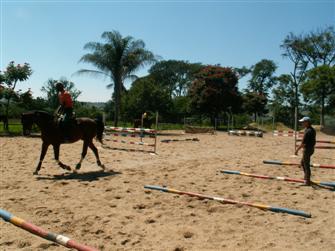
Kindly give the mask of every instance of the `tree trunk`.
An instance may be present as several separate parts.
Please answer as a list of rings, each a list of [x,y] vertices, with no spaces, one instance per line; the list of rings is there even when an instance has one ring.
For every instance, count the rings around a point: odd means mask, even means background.
[[[321,100],[321,112],[320,117],[321,115],[320,124],[320,125],[322,129],[325,125],[324,114],[324,105],[325,95],[322,95]]]
[[[120,105],[119,94],[117,90],[115,90],[115,100],[114,115],[114,126],[116,127],[118,126],[119,114],[119,109]]]
[[[118,79],[115,84],[114,90],[115,96],[115,104],[114,121],[114,126],[116,127],[118,126],[119,118],[121,103],[121,97],[122,85],[122,81]]]
[[[11,95],[9,93],[8,99],[6,105],[5,112],[4,125],[4,129],[7,133],[9,130],[8,123],[9,107]]]
[[[296,114],[294,111],[294,118],[293,122],[294,121],[293,125],[297,124],[298,125],[299,108],[299,103],[298,88],[298,82],[297,84],[296,80],[294,80],[295,84],[294,83],[295,87],[295,107],[297,110]],[[296,115],[298,116],[295,116]]]

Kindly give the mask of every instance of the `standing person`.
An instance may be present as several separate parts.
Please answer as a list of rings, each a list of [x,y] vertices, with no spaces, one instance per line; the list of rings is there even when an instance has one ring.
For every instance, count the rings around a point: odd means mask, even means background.
[[[65,90],[64,87],[63,83],[59,82],[56,83],[56,88],[58,92],[58,95],[60,106],[61,113],[65,116],[64,117],[60,124],[62,129],[64,133],[64,137],[65,141],[71,140],[70,139],[70,132],[71,122],[73,115],[73,102],[70,93]]]
[[[304,117],[298,121],[304,124],[303,125],[305,129],[303,139],[301,143],[296,150],[295,153],[297,155],[300,149],[303,148],[303,153],[301,161],[301,166],[303,167],[304,173],[305,184],[307,185],[311,185],[311,181],[310,177],[311,177],[310,163],[310,159],[314,152],[314,148],[316,141],[316,133],[314,129],[311,124],[311,121],[309,117]]]

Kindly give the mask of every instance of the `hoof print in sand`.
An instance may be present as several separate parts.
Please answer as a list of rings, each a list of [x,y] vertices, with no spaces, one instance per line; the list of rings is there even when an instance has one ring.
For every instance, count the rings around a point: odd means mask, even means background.
[[[188,231],[184,233],[183,236],[184,238],[188,239],[193,237],[194,235],[194,234]]]

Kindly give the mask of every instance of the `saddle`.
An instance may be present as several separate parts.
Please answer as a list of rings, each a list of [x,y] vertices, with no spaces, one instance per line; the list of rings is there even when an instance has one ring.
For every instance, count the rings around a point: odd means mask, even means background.
[[[67,119],[67,121],[63,120],[65,119],[65,115],[62,113],[62,109],[57,109],[56,113],[55,111],[54,122],[57,128],[59,128],[64,138],[65,143],[70,141],[72,137],[71,134],[72,134],[71,131],[76,127],[77,123],[76,116],[74,112],[73,112],[71,117]]]
[[[56,114],[55,119],[54,117],[54,121],[56,125],[56,127],[61,127],[64,121],[64,114]],[[73,112],[72,116],[68,123],[69,125],[73,126],[78,124],[77,122],[75,113]]]

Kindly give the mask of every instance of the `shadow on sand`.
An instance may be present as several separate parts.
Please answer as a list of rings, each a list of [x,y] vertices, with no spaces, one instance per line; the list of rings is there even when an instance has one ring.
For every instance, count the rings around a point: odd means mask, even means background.
[[[335,191],[335,187],[327,186],[314,183],[313,184],[312,182],[311,187],[316,190],[323,189],[329,190],[334,192]]]
[[[38,180],[70,180],[89,181],[97,181],[103,178],[117,175],[122,174],[121,172],[107,171],[100,170],[100,171],[89,172],[85,173],[65,173],[60,175],[46,176],[39,176],[35,178]]]

